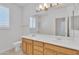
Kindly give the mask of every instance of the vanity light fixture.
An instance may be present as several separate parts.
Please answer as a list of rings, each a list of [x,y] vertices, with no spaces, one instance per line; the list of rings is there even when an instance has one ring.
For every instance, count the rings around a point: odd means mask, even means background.
[[[49,10],[48,9],[53,7],[54,8],[60,8],[64,6],[64,4],[62,3],[42,3],[44,4],[40,4],[36,10],[36,12],[45,11]]]

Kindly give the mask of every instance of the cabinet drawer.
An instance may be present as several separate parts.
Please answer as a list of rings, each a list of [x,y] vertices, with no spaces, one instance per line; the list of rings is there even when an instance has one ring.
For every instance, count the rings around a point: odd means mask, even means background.
[[[24,38],[23,37],[23,41],[27,42],[28,43],[32,43],[32,40]]]
[[[77,51],[75,50],[70,49],[62,47],[56,46],[52,44],[46,44],[45,43],[44,48],[48,48],[62,53],[67,54],[77,54]]]
[[[37,51],[43,52],[43,47],[38,46],[34,46],[34,50],[39,50]]]
[[[43,42],[36,41],[32,42],[35,44],[33,45],[42,46],[43,48]]]

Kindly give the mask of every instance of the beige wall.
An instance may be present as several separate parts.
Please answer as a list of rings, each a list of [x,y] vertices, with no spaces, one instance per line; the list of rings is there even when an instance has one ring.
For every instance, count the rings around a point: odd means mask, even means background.
[[[20,8],[15,5],[11,4],[2,4],[0,5],[6,7],[10,9],[10,28],[9,29],[5,29],[1,30],[0,28],[0,52],[2,52],[13,47],[14,47],[13,44],[14,42],[20,39],[21,33],[21,13],[19,12],[21,12]]]

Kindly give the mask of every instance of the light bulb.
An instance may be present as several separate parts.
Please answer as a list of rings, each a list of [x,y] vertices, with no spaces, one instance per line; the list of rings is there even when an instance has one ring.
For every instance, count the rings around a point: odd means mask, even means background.
[[[48,7],[47,3],[44,3],[44,7],[47,8],[48,8]]]
[[[39,8],[42,9],[43,8],[42,5],[39,5]]]
[[[39,4],[39,9],[42,10],[44,10],[44,6],[40,5]]]

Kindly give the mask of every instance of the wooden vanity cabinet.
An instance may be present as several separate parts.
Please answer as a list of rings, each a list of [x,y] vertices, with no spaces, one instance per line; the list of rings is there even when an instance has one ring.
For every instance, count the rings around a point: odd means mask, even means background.
[[[77,50],[67,48],[56,45],[48,43],[38,41],[24,38],[22,40],[22,49],[24,54],[31,55],[78,55],[79,53],[79,51]]]
[[[32,49],[33,51],[33,47],[32,40],[28,39],[23,39],[22,41],[23,43],[22,44],[23,52],[28,55],[32,55],[33,53]]]

